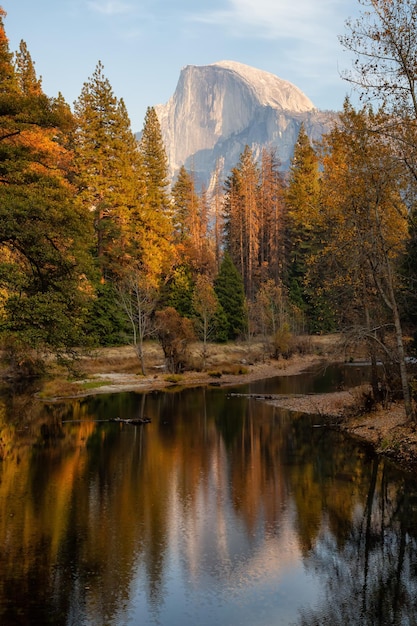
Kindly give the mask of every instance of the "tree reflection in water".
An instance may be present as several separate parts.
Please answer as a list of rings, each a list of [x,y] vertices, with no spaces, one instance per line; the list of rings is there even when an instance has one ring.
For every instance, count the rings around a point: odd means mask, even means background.
[[[149,394],[117,394],[47,406],[19,397],[0,401],[0,438],[2,459],[0,469],[0,623],[5,626],[15,624],[123,626],[130,622],[187,626],[238,623],[243,626],[416,624],[417,572],[417,488],[415,477],[406,476],[342,435],[323,428],[313,428],[311,419],[244,398],[228,397],[227,391],[197,389],[180,392]],[[138,417],[147,414],[153,421],[144,427],[94,421],[116,417]]]
[[[362,505],[355,510],[348,533],[338,537],[324,529],[305,561],[306,566],[319,574],[324,580],[325,598],[318,611],[303,611],[299,626],[348,625],[367,626],[417,624],[417,528],[416,517],[417,503],[415,478],[399,474],[374,458],[371,463],[371,472],[367,496]]]

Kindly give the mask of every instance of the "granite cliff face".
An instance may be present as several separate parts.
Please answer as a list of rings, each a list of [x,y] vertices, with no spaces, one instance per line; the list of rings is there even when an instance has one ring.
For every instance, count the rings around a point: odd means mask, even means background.
[[[196,181],[208,185],[217,166],[221,169],[223,178],[228,175],[237,162],[247,144],[259,155],[263,147],[275,146],[284,171],[288,168],[301,123],[312,140],[319,139],[323,133],[329,130],[335,118],[335,113],[318,111],[313,104],[296,86],[269,73],[233,61],[223,61],[205,66],[187,66],[181,72],[175,92],[166,104],[155,107],[160,123],[170,166],[170,173],[173,179],[182,165],[195,172]]]

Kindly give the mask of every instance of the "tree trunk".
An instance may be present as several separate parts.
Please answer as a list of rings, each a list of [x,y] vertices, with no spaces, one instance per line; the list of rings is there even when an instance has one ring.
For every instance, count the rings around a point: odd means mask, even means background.
[[[144,357],[143,342],[140,338],[139,340],[135,345],[135,350],[139,359],[141,368],[141,372],[143,376],[146,376],[145,363]]]
[[[399,364],[402,388],[406,415],[408,419],[415,421],[415,414],[413,410],[407,372],[405,355],[400,318],[396,303],[394,300],[394,306],[393,310],[397,347],[399,359]]]
[[[404,404],[406,415],[409,420],[415,421],[415,415],[412,404],[406,365],[406,358],[403,341],[401,321],[394,290],[394,284],[391,266],[387,253],[385,253],[387,271],[389,295],[392,307],[392,311],[394,320],[395,332],[399,363],[401,381]]]

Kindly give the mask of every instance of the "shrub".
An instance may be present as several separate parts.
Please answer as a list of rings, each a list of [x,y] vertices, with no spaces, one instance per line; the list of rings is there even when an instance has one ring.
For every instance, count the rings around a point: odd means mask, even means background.
[[[195,340],[195,336],[191,320],[180,316],[178,312],[171,306],[161,311],[157,311],[156,316],[156,325],[158,338],[164,353],[167,370],[171,373],[176,374],[180,373],[186,369],[188,362],[188,348],[191,341]]]
[[[273,338],[273,358],[279,358],[279,356],[283,356],[285,358],[289,358],[294,352],[294,345],[293,336],[287,323],[284,323],[276,332]]]
[[[292,343],[294,351],[301,355],[311,354],[312,350],[312,342],[310,336],[303,335],[292,339]]]
[[[2,349],[4,361],[7,367],[7,376],[14,380],[19,380],[42,377],[46,371],[46,363],[37,352],[33,350],[23,341],[16,337],[8,336],[3,339]]]
[[[182,375],[180,374],[170,374],[165,377],[165,381],[175,384],[176,384],[180,383],[183,379]]]

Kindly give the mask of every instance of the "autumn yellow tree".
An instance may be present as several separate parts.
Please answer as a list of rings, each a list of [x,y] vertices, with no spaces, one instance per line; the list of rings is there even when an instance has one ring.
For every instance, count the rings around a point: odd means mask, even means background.
[[[376,346],[386,362],[396,362],[400,377],[402,391],[408,417],[413,415],[409,391],[398,298],[399,281],[398,266],[407,239],[408,211],[403,199],[403,192],[406,187],[405,170],[394,154],[390,142],[374,130],[387,120],[384,111],[374,113],[368,108],[356,112],[347,100],[338,125],[323,140],[323,180],[319,218],[326,233],[322,249],[316,256],[315,268],[325,262],[327,283],[322,286],[333,298],[338,307],[341,321],[370,347],[370,355],[375,359]],[[390,346],[389,337],[394,337],[394,346]]]
[[[205,275],[197,275],[193,298],[193,308],[195,312],[197,332],[203,343],[202,355],[203,363],[203,368],[205,368],[208,354],[207,342],[215,336],[216,328],[217,315],[220,306],[211,280]]]
[[[411,331],[417,340],[417,310],[415,298],[416,285],[417,213],[416,205],[417,189],[417,87],[416,76],[417,54],[417,12],[415,0],[359,0],[359,17],[347,19],[347,33],[339,38],[343,46],[353,54],[352,67],[345,70],[342,75],[360,94],[361,100],[365,102],[379,101],[390,115],[376,131],[386,137],[395,148],[396,158],[402,161],[409,175],[409,181],[403,197],[407,201],[410,211],[410,218],[409,226],[411,241],[408,247],[408,258],[403,267],[408,279],[404,287],[405,298],[408,317],[414,327]]]

